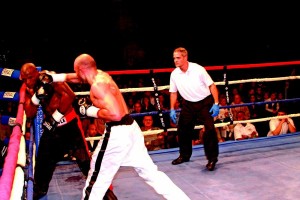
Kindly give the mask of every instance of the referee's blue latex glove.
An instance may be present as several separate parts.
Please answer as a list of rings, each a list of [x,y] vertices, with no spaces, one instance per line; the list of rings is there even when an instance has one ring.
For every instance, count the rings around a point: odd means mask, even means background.
[[[170,117],[173,123],[176,124],[177,122],[177,120],[176,117],[177,119],[176,115],[176,111],[173,109],[171,109],[170,112]]]
[[[213,105],[210,110],[209,112],[213,114],[210,116],[214,117],[218,116],[219,112],[219,105],[213,104]]]

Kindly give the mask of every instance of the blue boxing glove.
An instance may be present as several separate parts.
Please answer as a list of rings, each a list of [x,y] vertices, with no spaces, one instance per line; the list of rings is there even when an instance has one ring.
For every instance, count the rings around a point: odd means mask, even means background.
[[[210,116],[214,117],[218,116],[219,112],[219,105],[217,104],[213,104],[213,105],[210,110],[209,112],[213,114]]]
[[[171,109],[170,112],[170,117],[173,123],[176,124],[177,122],[177,120],[176,117],[177,119],[176,112],[174,109]]]

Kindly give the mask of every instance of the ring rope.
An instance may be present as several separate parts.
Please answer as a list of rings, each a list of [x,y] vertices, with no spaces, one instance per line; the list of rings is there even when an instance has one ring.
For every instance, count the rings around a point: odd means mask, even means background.
[[[227,81],[229,85],[242,83],[257,82],[270,82],[286,80],[296,80],[300,79],[300,76],[287,76],[283,77],[267,78],[262,78],[244,79],[231,81]],[[154,91],[154,88],[152,87],[143,87],[141,88],[132,88],[120,89],[121,92],[135,92],[150,91]],[[86,91],[82,92],[75,92],[76,95],[88,95],[90,94],[89,91]],[[159,86],[157,87],[159,91],[160,90],[169,89],[169,85],[165,86]],[[220,82],[215,82],[216,85],[225,85],[225,82],[223,81],[218,81]]]

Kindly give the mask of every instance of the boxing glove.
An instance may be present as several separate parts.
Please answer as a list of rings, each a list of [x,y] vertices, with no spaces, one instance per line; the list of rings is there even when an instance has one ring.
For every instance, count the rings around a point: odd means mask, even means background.
[[[44,130],[46,130],[46,129],[50,132],[54,132],[56,127],[57,127],[58,123],[58,122],[55,121],[52,116],[50,117],[46,117],[44,120],[42,125]]]
[[[54,132],[56,127],[57,127],[57,126],[61,119],[64,115],[57,110],[51,115],[52,116],[46,117],[45,118],[42,125],[45,131],[46,128],[49,132]]]
[[[85,116],[91,117],[98,118],[98,114],[97,114],[100,109],[92,105],[92,103],[89,98],[85,97],[83,97],[78,100],[79,109],[79,113],[81,117],[87,117]]]
[[[53,78],[51,74],[43,72],[41,72],[39,76],[39,79],[40,83],[45,84],[51,84],[53,82]]]
[[[52,96],[53,92],[53,87],[51,84],[53,80],[51,76],[45,73],[40,73],[39,78],[36,84],[35,91],[35,92],[31,99],[34,105],[39,105],[41,100],[48,98],[50,97],[48,96]]]
[[[32,101],[34,105],[39,105],[41,100],[48,98],[52,94],[51,89],[52,86],[48,85],[44,84],[46,85],[39,85],[36,90],[34,94],[31,99],[31,101]]]

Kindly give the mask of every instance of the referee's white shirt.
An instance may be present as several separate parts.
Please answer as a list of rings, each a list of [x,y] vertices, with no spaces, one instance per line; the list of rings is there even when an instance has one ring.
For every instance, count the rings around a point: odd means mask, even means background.
[[[171,73],[170,78],[170,85],[169,92],[176,92],[178,91],[183,98],[188,101],[192,102],[196,102],[201,100],[205,98],[209,95],[211,94],[209,87],[214,82],[204,67],[196,63],[190,62],[188,62],[188,70],[185,72],[181,71],[180,68],[176,67]]]

